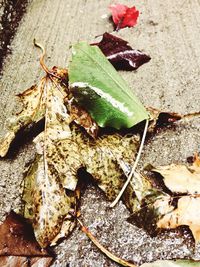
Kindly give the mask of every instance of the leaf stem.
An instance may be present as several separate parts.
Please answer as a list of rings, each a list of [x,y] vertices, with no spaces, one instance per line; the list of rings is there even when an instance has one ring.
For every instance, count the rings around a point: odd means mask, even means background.
[[[189,119],[197,117],[197,118],[200,117],[200,112],[193,112],[195,113],[191,113],[183,115],[182,114],[182,119]]]
[[[84,226],[82,222],[77,218],[77,220],[81,227],[82,232],[84,232],[88,237],[98,248],[103,253],[112,260],[124,266],[131,267],[137,267],[137,266],[116,256],[109,251],[102,245],[99,242],[95,237],[88,229],[86,226]]]
[[[53,76],[59,79],[62,78],[58,76],[54,73],[52,72],[54,71],[49,70],[47,66],[46,66],[44,62],[44,58],[46,54],[45,48],[42,46],[44,45],[42,45],[36,41],[35,37],[33,41],[33,42],[35,46],[41,49],[42,50],[42,54],[40,58],[40,64],[43,70],[48,74],[49,74],[50,77]]]
[[[127,180],[119,193],[116,198],[111,204],[110,206],[111,208],[115,206],[118,202],[120,199],[126,188],[130,182],[132,177],[133,177],[137,166],[140,159],[141,155],[145,140],[147,132],[149,122],[148,118],[146,121],[144,130],[141,142],[137,156],[132,169],[129,175]]]
[[[35,37],[33,41],[33,42],[35,46],[41,49],[42,50],[42,54],[40,58],[40,64],[43,69],[46,73],[51,74],[51,72],[45,64],[44,62],[44,58],[46,54],[45,48],[42,46],[44,45],[42,45],[36,41]]]

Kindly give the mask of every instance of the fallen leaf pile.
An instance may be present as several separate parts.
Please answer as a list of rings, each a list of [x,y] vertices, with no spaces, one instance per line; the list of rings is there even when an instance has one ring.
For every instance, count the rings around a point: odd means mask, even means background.
[[[12,148],[12,144],[18,132],[43,122],[43,129],[33,140],[36,150],[35,158],[24,173],[22,200],[20,215],[11,212],[0,227],[0,265],[5,266],[50,266],[52,259],[46,248],[57,243],[61,238],[66,237],[72,232],[78,220],[81,189],[78,174],[79,169],[90,176],[105,194],[108,200],[112,201],[117,197],[130,174],[139,149],[144,121],[149,121],[147,132],[148,136],[154,135],[161,128],[185,117],[175,113],[162,112],[151,107],[145,108],[115,69],[134,70],[150,60],[149,56],[140,51],[133,49],[125,40],[105,32],[102,39],[99,43],[89,45],[83,41],[72,47],[72,60],[69,66],[69,70],[53,67],[50,71],[43,63],[44,53],[41,59],[41,64],[46,74],[37,84],[17,95],[22,105],[22,110],[7,121],[5,134],[0,141],[0,156],[4,157]],[[196,242],[200,242],[200,160],[196,154],[194,162],[191,166],[179,165],[156,167],[149,166],[143,173],[133,172],[133,178],[123,194],[121,199],[132,214],[129,220],[138,226],[144,228],[151,234],[157,233],[161,229],[171,229],[184,225],[188,226]],[[134,7],[130,8],[120,4],[110,6],[116,30],[134,26],[137,22],[139,11]],[[165,266],[199,266],[197,262],[180,260],[178,261],[161,261],[143,264],[142,267]],[[83,231],[108,257],[125,266],[136,266],[131,263],[114,256],[106,249],[98,243],[92,234],[80,223]]]
[[[90,116],[88,112],[78,105],[81,101],[73,101],[79,88],[75,92],[73,80],[80,79],[85,83],[92,84],[89,87],[93,88],[93,84],[88,80],[84,70],[80,74],[74,66],[83,64],[88,61],[82,55],[80,64],[76,64],[76,60],[70,68],[71,76],[72,91],[69,91],[67,71],[63,69],[54,68],[37,84],[18,95],[23,106],[22,111],[8,121],[7,132],[1,141],[0,146],[0,156],[5,156],[15,136],[20,129],[30,126],[44,119],[44,129],[34,140],[36,148],[36,157],[34,163],[32,163],[25,173],[23,197],[24,206],[21,212],[23,216],[31,221],[33,226],[36,238],[41,247],[56,244],[57,240],[69,234],[73,229],[75,225],[74,218],[70,213],[76,214],[78,202],[76,195],[78,181],[77,172],[80,168],[84,168],[87,172],[91,174],[98,185],[106,194],[109,200],[114,200],[121,189],[126,179],[124,174],[125,170],[125,166],[130,166],[133,164],[138,148],[140,140],[140,135],[129,130],[127,134],[121,134],[120,132],[107,135],[106,134],[96,137],[99,127]],[[155,110],[150,109],[152,115],[149,129],[156,128],[156,122],[162,113],[157,112],[157,118],[155,115]],[[106,79],[109,86],[109,80],[106,73],[101,81],[101,69],[98,69],[98,80],[100,88],[104,88],[103,81]],[[111,80],[111,84],[119,81],[124,90],[124,94],[128,92],[128,88],[116,75]],[[131,96],[140,109],[140,104],[135,98]],[[86,45],[86,52],[89,48],[93,52],[93,47]],[[84,128],[91,138],[82,131],[80,127]],[[114,113],[107,114],[113,118],[108,121],[114,121],[113,117]],[[99,102],[101,106],[107,104],[105,100],[102,105],[100,98]],[[105,119],[105,115],[101,115],[100,119]],[[98,113],[99,109],[92,109]],[[82,53],[83,49],[82,44],[80,44]],[[75,54],[79,57],[79,51]],[[110,69],[113,73],[115,69]],[[116,124],[120,121],[116,119]],[[95,51],[93,60],[95,60]],[[135,192],[130,185],[132,191]]]

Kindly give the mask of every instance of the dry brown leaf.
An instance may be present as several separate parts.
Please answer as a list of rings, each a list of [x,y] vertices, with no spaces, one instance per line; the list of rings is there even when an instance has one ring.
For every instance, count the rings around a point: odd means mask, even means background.
[[[180,165],[170,164],[172,165],[158,167],[151,170],[162,175],[164,183],[168,189],[175,193],[197,194],[199,194],[200,192],[200,167],[194,165],[190,167],[184,165]]]
[[[172,192],[172,195],[168,197],[168,201],[164,205],[166,209],[160,210],[159,209],[162,205],[163,198],[159,199],[154,203],[154,207],[158,209],[158,212],[163,216],[157,222],[157,227],[160,228],[172,229],[182,225],[188,225],[193,235],[196,243],[200,241],[200,170],[199,159],[197,155],[195,155],[194,162],[192,166],[179,165],[171,164],[173,165],[158,167],[152,170],[152,171],[161,175],[165,186]],[[173,205],[172,200],[175,198],[177,201],[177,207]],[[159,179],[159,177],[156,178]]]
[[[31,227],[22,217],[13,212],[11,212],[6,218],[4,222],[0,226],[0,266],[6,266],[13,267],[20,266],[18,267],[25,266],[29,266],[36,267],[41,265],[47,267],[51,265],[53,259],[47,250],[41,249],[34,237],[33,229]]]
[[[36,123],[44,117],[45,113],[46,96],[45,95],[46,86],[48,86],[48,83],[51,82],[55,84],[60,91],[64,94],[63,97],[66,97],[66,76],[66,70],[54,67],[51,74],[56,76],[46,76],[41,79],[37,85],[34,85],[22,93],[17,95],[19,99],[22,104],[22,110],[14,116],[8,120],[5,126],[6,130],[6,134],[0,141],[0,156],[3,157],[7,154],[11,143],[15,137],[16,133],[21,129],[26,127],[31,124]]]
[[[99,129],[99,128],[97,124],[91,117],[88,112],[81,107],[74,103],[68,105],[68,109],[70,114],[71,120],[76,122],[77,124],[81,126],[86,130],[88,134],[94,138],[97,138],[98,133]]]
[[[167,125],[173,124],[175,122],[183,118],[183,116],[177,113],[165,112],[162,111],[151,107],[148,107],[146,108],[150,115],[150,123],[148,129],[148,133],[153,133],[157,131],[159,129]]]
[[[157,227],[159,228],[172,229],[182,225],[188,225],[194,237],[196,243],[200,241],[200,198],[198,197],[184,196],[179,199],[177,204],[177,208],[170,212],[166,213],[165,214],[157,223]]]
[[[25,218],[31,219],[37,241],[43,247],[56,244],[57,240],[69,234],[75,226],[74,220],[69,213],[71,212],[76,213],[76,199],[74,193],[66,194],[65,189],[75,190],[77,185],[76,170],[75,165],[77,161],[77,169],[82,164],[76,159],[77,149],[77,145],[72,142],[71,135],[71,131],[69,127],[71,121],[65,103],[66,92],[65,87],[61,87],[60,85],[54,78],[47,75],[45,81],[41,96],[44,100],[45,106],[45,110],[44,114],[45,120],[45,124],[44,131],[37,136],[34,140],[36,147],[37,155],[34,162],[28,170],[24,180],[24,190],[23,194],[24,208],[22,212]],[[69,164],[70,158],[73,165]]]

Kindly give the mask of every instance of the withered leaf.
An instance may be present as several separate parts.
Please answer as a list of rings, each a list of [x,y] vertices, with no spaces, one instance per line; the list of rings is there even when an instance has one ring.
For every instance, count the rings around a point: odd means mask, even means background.
[[[103,36],[102,40],[98,43],[92,44],[93,45],[97,45],[101,50],[113,66],[118,70],[135,70],[145,63],[146,63],[151,60],[150,56],[149,56],[142,52],[138,50],[132,48],[128,43],[128,42],[120,38],[106,32]]]
[[[165,214],[157,223],[157,227],[159,228],[172,229],[182,225],[188,225],[192,233],[196,243],[200,241],[200,197],[184,196],[182,197],[178,199],[177,208]]]
[[[43,83],[40,86],[40,96],[38,101],[34,108],[35,116],[40,118],[45,117],[45,122],[44,131],[39,134],[34,140],[36,147],[36,156],[35,160],[28,169],[25,175],[24,182],[23,200],[24,205],[21,211],[24,217],[30,220],[33,226],[36,238],[41,247],[55,244],[59,238],[66,236],[73,228],[75,223],[71,213],[76,214],[77,204],[75,193],[78,181],[76,175],[78,168],[85,167],[92,174],[100,187],[105,190],[109,199],[113,199],[121,188],[124,181],[123,173],[120,167],[120,160],[125,159],[130,165],[134,159],[139,142],[139,137],[134,135],[121,137],[118,133],[110,136],[102,136],[94,140],[85,135],[78,126],[73,125],[70,127],[73,119],[87,129],[89,120],[89,127],[94,123],[86,112],[78,107],[76,111],[80,112],[88,121],[83,123],[83,118],[74,117],[74,112],[69,116],[70,111],[69,104],[65,105],[68,101],[66,92],[67,88],[61,84],[57,77],[48,75],[42,79]],[[29,90],[29,98],[34,97],[35,87]],[[25,115],[29,111],[23,110]],[[38,117],[37,113],[43,114]],[[42,104],[42,113],[40,108]],[[25,123],[29,124],[30,120]],[[68,189],[67,193],[64,188]],[[20,124],[16,126],[20,128]]]
[[[96,138],[98,134],[99,130],[99,128],[97,124],[91,117],[86,110],[79,106],[75,103],[69,103],[68,105],[68,109],[70,114],[71,120],[75,122],[79,125],[83,127],[87,132],[88,134],[94,138]]]
[[[41,265],[47,267],[51,265],[53,258],[49,252],[45,249],[41,249],[34,236],[33,230],[30,224],[27,223],[24,218],[11,211],[11,213],[7,216],[5,220],[0,226],[0,266],[7,266],[11,267],[22,266],[32,266],[36,267]]]
[[[140,200],[141,205],[138,209],[130,195],[131,191],[128,191],[125,199],[125,203],[133,215],[131,216],[130,221],[145,229],[151,234],[155,234],[160,229],[172,229],[184,225],[188,226],[191,231],[196,242],[200,241],[200,198],[200,186],[199,182],[200,178],[200,170],[199,159],[197,156],[192,166],[178,165],[162,166],[164,167],[151,168],[152,174],[154,173],[154,176],[145,177],[140,175],[141,179],[149,181],[149,185],[146,188],[141,201]],[[154,193],[149,195],[148,192]]]
[[[183,116],[177,113],[168,112],[164,112],[155,108],[149,107],[147,107],[147,109],[150,115],[150,123],[148,129],[148,133],[154,133],[160,129],[168,125],[170,125],[177,121],[181,120],[183,117]]]
[[[153,171],[160,174],[162,178],[165,185],[171,192],[180,195],[176,195],[177,202],[177,206],[176,208],[169,204],[168,203],[169,207],[173,207],[172,211],[168,213],[162,214],[164,215],[157,223],[157,228],[175,228],[181,225],[188,225],[193,235],[196,242],[200,241],[200,205],[200,172],[199,159],[197,156],[192,166],[178,165],[173,164],[169,166],[158,167],[152,170]]]
[[[61,87],[52,77],[46,76],[46,79],[41,97],[45,99],[45,110],[44,114],[45,120],[45,124],[44,131],[37,136],[34,140],[36,147],[37,155],[34,162],[29,168],[24,180],[24,190],[23,194],[24,208],[23,213],[24,217],[31,220],[34,230],[36,238],[41,247],[45,247],[50,244],[52,245],[56,243],[58,239],[67,235],[74,227],[75,223],[69,212],[76,213],[76,199],[74,193],[66,194],[65,189],[75,190],[77,184],[76,171],[76,163],[78,168],[81,164],[76,158],[78,146],[71,140],[71,131],[69,127],[71,120],[64,103],[66,95],[65,88]]]
[[[175,193],[195,194],[199,194],[200,192],[200,167],[198,164],[198,159],[197,157],[192,166],[189,166],[172,164],[168,166],[162,166],[155,168],[151,170],[155,172],[161,174],[162,177],[165,184],[168,189]]]
[[[139,142],[139,137],[134,135],[122,137],[118,134],[107,136],[103,136],[95,141],[90,139],[75,125],[70,129],[69,125],[74,118],[74,114],[69,115],[66,107],[64,104],[66,94],[62,87],[58,87],[56,82],[47,76],[44,85],[44,89],[41,95],[41,99],[45,97],[45,109],[44,113],[45,121],[45,130],[34,139],[37,155],[33,164],[29,167],[24,180],[24,190],[23,194],[24,208],[22,211],[24,217],[29,219],[32,223],[37,241],[43,247],[55,244],[58,239],[67,235],[74,228],[74,222],[69,213],[73,212],[75,215],[77,203],[73,192],[76,188],[77,182],[76,172],[81,167],[85,167],[94,177],[100,187],[105,190],[109,199],[113,199],[121,188],[124,181],[123,173],[120,167],[120,160],[124,159],[127,163],[131,164],[134,159]],[[71,190],[71,193],[66,193],[64,188]],[[88,117],[87,113],[81,110],[82,114]]]
[[[44,117],[45,113],[46,96],[45,95],[46,88],[50,82],[55,83],[59,91],[61,88],[61,92],[64,92],[64,97],[66,96],[66,92],[63,90],[66,90],[66,86],[64,86],[66,82],[66,74],[67,76],[66,70],[54,67],[52,70],[52,74],[59,77],[57,80],[54,76],[48,77],[50,78],[45,77],[41,79],[37,85],[34,85],[22,93],[18,94],[19,99],[22,104],[22,110],[13,117],[7,120],[6,127],[6,133],[4,137],[0,141],[0,157],[4,157],[7,153],[11,143],[15,137],[16,133],[21,129],[33,123],[37,123],[39,121]]]

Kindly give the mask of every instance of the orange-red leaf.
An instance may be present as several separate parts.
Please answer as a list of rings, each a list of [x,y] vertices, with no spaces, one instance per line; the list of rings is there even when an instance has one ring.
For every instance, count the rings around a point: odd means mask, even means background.
[[[139,11],[137,10],[135,6],[134,6],[130,8],[128,6],[120,4],[114,4],[109,6],[110,9],[112,14],[112,18],[117,30],[119,30],[126,27],[132,27],[136,25],[137,24],[137,20],[139,15]]]

